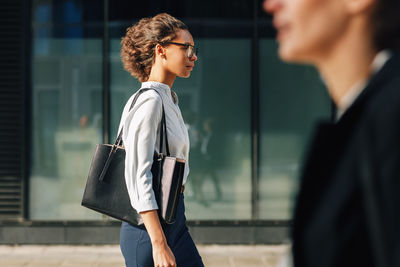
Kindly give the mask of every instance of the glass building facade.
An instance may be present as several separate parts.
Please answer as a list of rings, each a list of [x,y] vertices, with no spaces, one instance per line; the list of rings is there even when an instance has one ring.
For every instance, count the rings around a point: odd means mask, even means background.
[[[179,96],[179,104],[191,138],[190,173],[185,195],[187,217],[189,221],[274,221],[290,221],[298,185],[298,175],[308,138],[315,120],[331,116],[331,104],[318,74],[310,67],[285,64],[279,60],[271,20],[261,9],[262,1],[237,0],[233,1],[187,1],[179,0],[157,1],[32,0],[31,7],[31,128],[31,139],[28,207],[30,220],[53,221],[80,221],[105,220],[103,216],[84,208],[80,204],[94,147],[97,143],[114,141],[125,101],[139,88],[140,83],[123,69],[120,58],[120,41],[127,27],[142,18],[165,12],[177,17],[187,24],[200,51],[197,63],[189,79],[176,78],[173,88]]]

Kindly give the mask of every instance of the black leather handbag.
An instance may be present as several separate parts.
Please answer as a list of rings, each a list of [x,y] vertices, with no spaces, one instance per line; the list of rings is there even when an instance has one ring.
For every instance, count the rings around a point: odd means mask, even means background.
[[[133,224],[138,225],[143,223],[140,215],[131,205],[124,174],[125,170],[125,150],[122,143],[122,128],[114,145],[106,144],[97,144],[91,164],[83,197],[81,205],[88,208],[117,219]],[[160,132],[160,153],[155,153],[151,170],[153,177],[153,188],[158,206],[158,211],[160,220],[170,224],[175,222],[176,214],[181,192],[185,165],[185,160],[171,157],[169,151],[165,114],[163,105]],[[136,95],[132,102],[130,109],[132,109],[137,99],[141,93],[151,89],[141,89]],[[166,155],[162,153],[163,143],[164,137],[166,144]]]

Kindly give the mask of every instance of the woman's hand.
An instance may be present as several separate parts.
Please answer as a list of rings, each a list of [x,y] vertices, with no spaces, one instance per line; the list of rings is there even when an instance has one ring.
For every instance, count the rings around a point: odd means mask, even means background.
[[[152,244],[154,265],[156,267],[176,267],[175,257],[166,242],[163,242],[163,244]]]
[[[140,213],[142,217],[147,231],[150,237],[152,245],[152,249],[154,265],[156,267],[176,267],[175,258],[171,250],[168,245],[163,231],[158,217],[157,210],[151,210],[150,211],[146,211]]]

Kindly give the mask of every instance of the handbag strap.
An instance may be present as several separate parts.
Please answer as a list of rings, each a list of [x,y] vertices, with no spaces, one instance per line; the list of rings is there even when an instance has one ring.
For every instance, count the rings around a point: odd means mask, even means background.
[[[162,153],[163,143],[164,138],[165,138],[166,146],[166,155],[170,157],[170,153],[168,140],[167,133],[166,120],[163,102],[162,104],[162,114],[160,132],[160,136],[159,153]],[[129,109],[129,111],[133,108],[137,100],[141,93],[142,93],[149,90],[153,90],[158,94],[160,95],[161,101],[163,101],[162,100],[161,96],[157,90],[150,88],[143,88],[145,89],[140,89],[138,93],[135,96],[133,100]],[[116,147],[117,146],[122,146],[123,144],[122,138],[123,130],[123,125],[115,142]]]
[[[99,181],[103,181],[106,173],[111,162],[114,156],[118,146],[122,146],[123,144],[122,138],[123,130],[123,126],[122,126],[117,138],[109,153],[108,157],[105,163],[101,173],[99,177]],[[163,140],[165,137],[166,145],[166,150],[167,156],[170,156],[170,154],[167,134],[166,121],[164,108],[163,101],[162,104],[162,114],[160,132],[160,142],[159,153],[162,157]],[[159,94],[161,98],[161,96],[157,90],[150,88],[145,88],[140,90],[135,96],[133,100],[129,109],[129,111],[133,108],[137,100],[141,93],[142,93],[149,90],[153,90]],[[162,102],[162,97],[161,100]]]

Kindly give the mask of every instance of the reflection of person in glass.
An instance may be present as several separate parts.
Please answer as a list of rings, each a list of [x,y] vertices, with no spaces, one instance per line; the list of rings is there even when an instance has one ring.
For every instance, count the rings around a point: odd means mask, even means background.
[[[294,265],[307,267],[348,266],[400,266],[400,84],[400,0],[265,0],[264,8],[274,16],[274,24],[278,32],[279,54],[282,59],[289,62],[311,63],[316,66],[326,84],[329,93],[337,109],[336,122],[326,122],[319,124],[303,172],[294,220],[293,241]]]
[[[217,148],[219,148],[218,144],[215,143],[214,121],[212,118],[208,118],[203,121],[202,126],[198,134],[199,139],[195,151],[198,153],[195,153],[196,160],[195,164],[196,172],[192,177],[193,185],[193,191],[195,199],[207,207],[209,204],[204,194],[203,187],[205,180],[209,178],[212,182],[214,187],[215,196],[216,200],[222,200],[222,193],[216,171],[218,167],[218,157]]]
[[[170,15],[163,13],[151,18],[141,19],[138,23],[127,29],[126,35],[122,40],[121,56],[125,69],[142,82],[141,88],[150,88],[155,89],[143,92],[139,97],[134,107],[129,111],[134,95],[128,101],[124,109],[121,120],[120,129],[123,125],[123,141],[126,150],[125,171],[125,177],[132,206],[139,212],[145,225],[136,226],[123,222],[121,228],[120,245],[127,266],[203,266],[202,260],[188,231],[184,212],[183,193],[180,200],[175,223],[170,225],[160,222],[157,212],[158,208],[152,187],[152,178],[151,169],[154,151],[158,150],[160,140],[158,140],[163,104],[165,111],[169,148],[172,156],[185,159],[186,163],[183,183],[185,184],[188,172],[189,137],[178,104],[178,98],[171,88],[177,76],[185,78],[189,77],[197,57],[193,39],[185,24]]]

